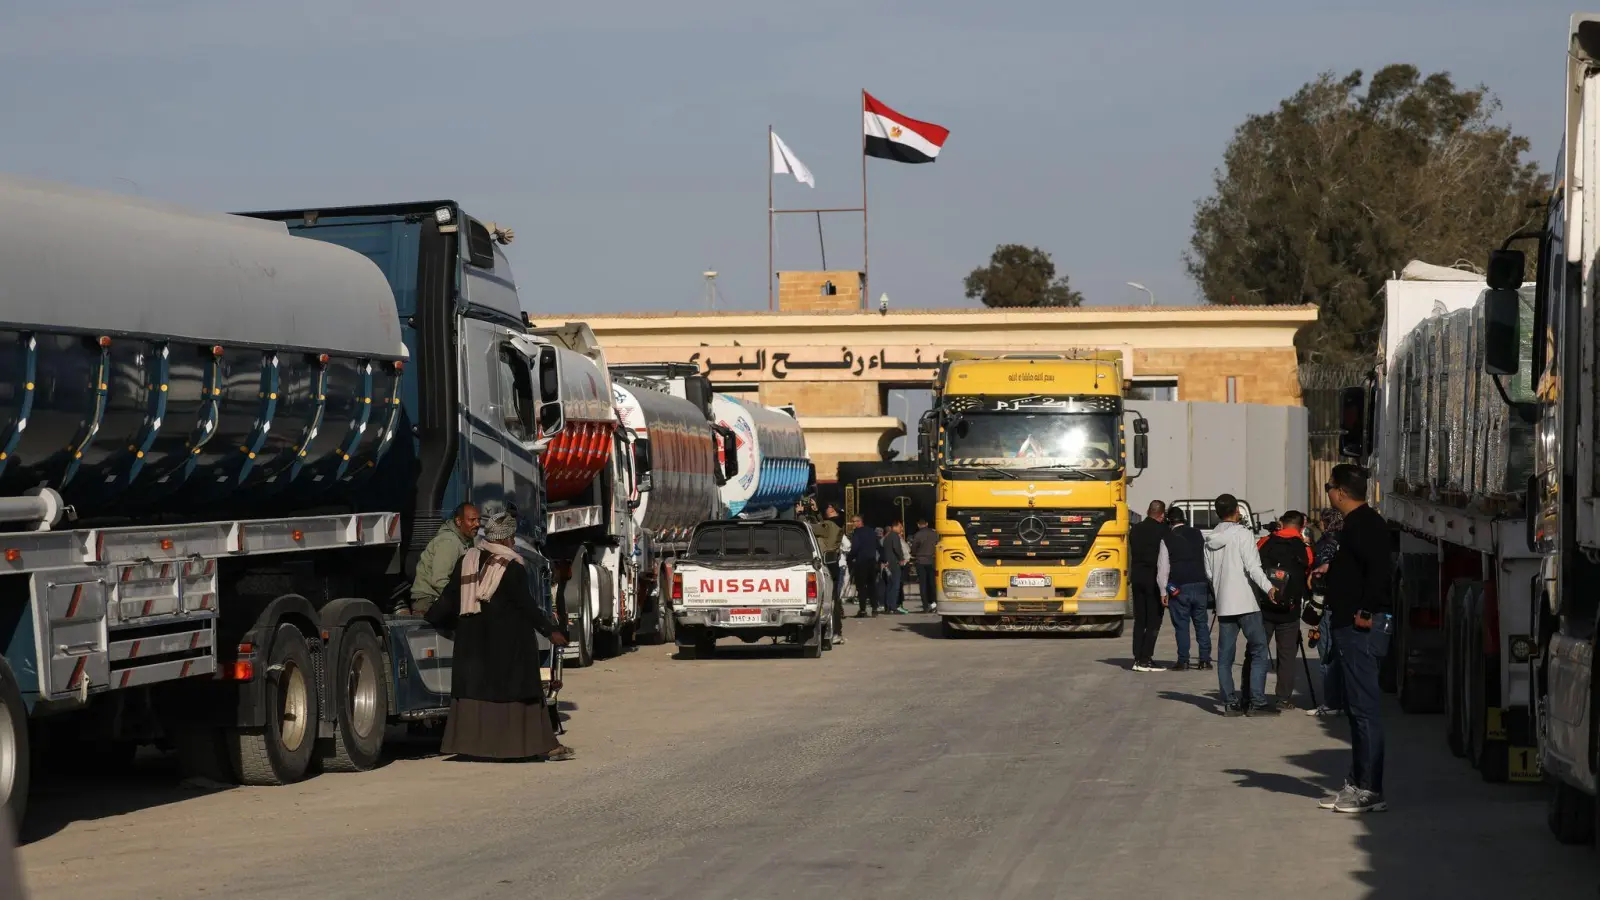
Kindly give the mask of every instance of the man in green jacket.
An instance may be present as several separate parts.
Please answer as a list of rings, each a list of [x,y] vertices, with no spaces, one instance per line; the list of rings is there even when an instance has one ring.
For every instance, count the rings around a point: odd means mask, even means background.
[[[480,523],[479,510],[469,503],[464,503],[455,510],[452,520],[444,525],[425,548],[418,561],[411,588],[410,599],[411,613],[422,616],[441,594],[453,570],[467,549],[472,545]]]

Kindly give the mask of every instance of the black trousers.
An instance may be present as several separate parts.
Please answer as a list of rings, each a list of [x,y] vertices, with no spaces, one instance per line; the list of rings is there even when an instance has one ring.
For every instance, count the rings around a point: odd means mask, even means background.
[[[879,592],[880,566],[875,562],[851,564],[851,576],[857,592],[858,611],[863,614],[874,608]]]
[[[1155,583],[1155,573],[1142,573],[1135,570],[1132,575],[1133,610],[1134,614],[1133,649],[1135,662],[1147,662],[1152,660],[1164,613],[1160,592]]]

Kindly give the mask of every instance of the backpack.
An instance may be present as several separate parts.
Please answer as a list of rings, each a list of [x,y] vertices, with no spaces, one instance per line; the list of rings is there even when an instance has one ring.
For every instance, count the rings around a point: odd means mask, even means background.
[[[1278,592],[1275,599],[1262,598],[1263,609],[1295,615],[1307,594],[1307,577],[1309,570],[1306,545],[1301,539],[1282,536],[1275,534],[1269,537],[1259,550],[1261,562],[1266,574]]]

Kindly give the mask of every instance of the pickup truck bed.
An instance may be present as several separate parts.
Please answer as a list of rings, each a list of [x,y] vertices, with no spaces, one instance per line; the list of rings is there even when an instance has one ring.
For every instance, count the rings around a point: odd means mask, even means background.
[[[813,659],[831,647],[835,629],[830,609],[820,598],[831,597],[831,579],[809,529],[803,523],[783,520],[730,520],[706,522],[696,527],[687,553],[673,570],[672,607],[678,643],[686,656],[705,657],[713,654],[719,637],[736,637],[750,644],[763,638],[784,639],[801,647],[804,655]]]

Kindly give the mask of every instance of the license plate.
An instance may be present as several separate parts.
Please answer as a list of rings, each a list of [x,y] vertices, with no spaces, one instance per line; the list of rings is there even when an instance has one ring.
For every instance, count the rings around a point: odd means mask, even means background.
[[[760,624],[765,620],[761,609],[731,609],[728,614],[728,623],[733,624]]]
[[[1052,584],[1052,577],[1045,575],[1015,575],[1010,577],[1010,586],[1015,587],[1050,587]]]

